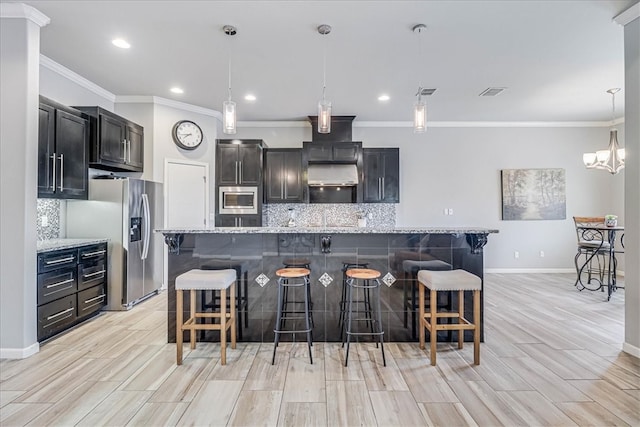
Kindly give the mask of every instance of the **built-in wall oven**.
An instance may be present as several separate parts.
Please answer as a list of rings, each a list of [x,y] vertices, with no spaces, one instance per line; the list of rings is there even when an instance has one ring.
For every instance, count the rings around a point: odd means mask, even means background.
[[[250,215],[250,214],[258,214],[258,186],[221,186],[219,189],[219,196],[218,205],[220,214]]]

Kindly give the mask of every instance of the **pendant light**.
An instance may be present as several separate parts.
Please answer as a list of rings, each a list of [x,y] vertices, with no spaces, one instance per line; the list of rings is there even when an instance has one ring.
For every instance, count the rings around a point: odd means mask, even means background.
[[[331,102],[325,99],[326,85],[326,41],[323,48],[323,81],[322,98],[318,103],[318,133],[326,134],[331,132]],[[331,32],[331,25],[324,24],[317,27],[318,33],[325,36]]]
[[[614,175],[621,171],[625,166],[625,148],[619,148],[617,137],[617,130],[614,126],[610,131],[610,137],[608,149],[583,154],[583,162],[588,169],[598,169],[605,170]],[[606,91],[612,95],[612,125],[615,118],[615,95],[621,88],[613,88]]]
[[[223,102],[223,132],[226,134],[236,134],[236,103],[232,101],[231,82],[231,49],[229,46],[228,73],[228,100]],[[233,26],[229,25],[225,25],[222,30],[229,36],[233,36],[237,33],[237,29]]]
[[[426,103],[423,99],[422,96],[426,95],[425,90],[422,86],[421,82],[419,82],[418,90],[415,96],[417,97],[416,101],[414,104],[413,113],[414,133],[422,133],[426,131],[427,115],[427,110]],[[419,47],[419,59],[421,59],[423,55],[422,48],[422,34],[426,29],[426,25],[422,24],[418,24],[413,27],[413,32],[417,34],[420,38]]]

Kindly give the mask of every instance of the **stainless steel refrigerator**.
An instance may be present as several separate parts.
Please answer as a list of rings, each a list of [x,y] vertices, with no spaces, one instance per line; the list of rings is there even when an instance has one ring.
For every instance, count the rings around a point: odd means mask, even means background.
[[[68,238],[108,238],[108,301],[107,310],[128,310],[137,303],[156,293],[162,287],[163,267],[163,244],[161,235],[152,231],[156,228],[162,228],[163,196],[162,184],[138,179],[125,178],[121,179],[92,179],[89,183],[89,201],[67,201],[66,229]]]

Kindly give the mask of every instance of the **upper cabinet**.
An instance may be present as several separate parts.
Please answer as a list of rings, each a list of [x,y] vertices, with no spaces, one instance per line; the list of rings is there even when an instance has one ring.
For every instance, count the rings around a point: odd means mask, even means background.
[[[91,134],[90,167],[112,171],[143,172],[144,138],[143,127],[100,107],[74,107],[89,115],[91,126]]]
[[[309,163],[357,163],[360,154],[362,149],[362,142],[304,142],[303,145]]]
[[[304,201],[304,193],[302,159],[302,149],[267,149],[265,156],[265,184],[264,191],[266,203],[300,203]]]
[[[363,151],[363,202],[368,203],[399,203],[399,148],[365,148]]]
[[[216,157],[216,185],[223,186],[243,185],[260,186],[262,178],[263,148],[263,140],[217,140]]]
[[[85,115],[75,109],[63,105],[41,96],[39,107],[38,169],[38,197],[44,198],[87,199],[88,193],[88,172],[89,148],[88,144],[89,136],[89,122]]]

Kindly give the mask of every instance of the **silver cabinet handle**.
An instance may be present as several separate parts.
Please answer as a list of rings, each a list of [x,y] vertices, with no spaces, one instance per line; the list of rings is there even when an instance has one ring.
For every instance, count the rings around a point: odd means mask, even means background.
[[[381,179],[382,186],[381,184],[381,189],[382,195],[381,199],[384,200],[385,196],[385,179],[383,176]]]
[[[127,144],[127,140],[125,139],[124,138],[122,142],[123,146],[123,161],[126,162]]]
[[[101,299],[104,299],[105,295],[106,294],[102,294],[98,296],[84,301],[85,304]]]
[[[131,161],[131,140],[127,140],[128,150],[128,158],[127,163],[130,163]]]
[[[83,278],[88,278],[99,275],[104,274],[106,270],[103,269],[103,270],[96,272],[88,274],[83,274]]]
[[[381,199],[382,198],[381,189],[382,184],[381,183],[381,178],[378,178],[378,199]]]
[[[60,286],[66,284],[74,282],[74,279],[69,279],[49,285],[46,286],[47,290],[48,289]]]
[[[75,310],[74,306],[70,308],[53,315],[47,317],[47,320],[51,320],[55,318]]]
[[[86,258],[105,254],[106,251],[104,250],[99,250],[101,251],[96,251],[88,253],[84,253],[82,254],[82,258]]]
[[[239,161],[239,176],[238,183],[242,183],[243,181],[243,165],[242,161]]]
[[[57,157],[55,151],[51,157],[50,157],[52,160],[52,183],[51,190],[54,191],[55,191],[56,185],[56,163]]]
[[[72,257],[63,258],[55,260],[49,261],[45,261],[45,264],[48,265],[58,264],[60,263],[67,262],[75,260],[75,257],[71,256]]]
[[[60,154],[59,158],[60,160],[60,190],[63,191],[63,187],[64,171],[64,158],[63,154]]]

